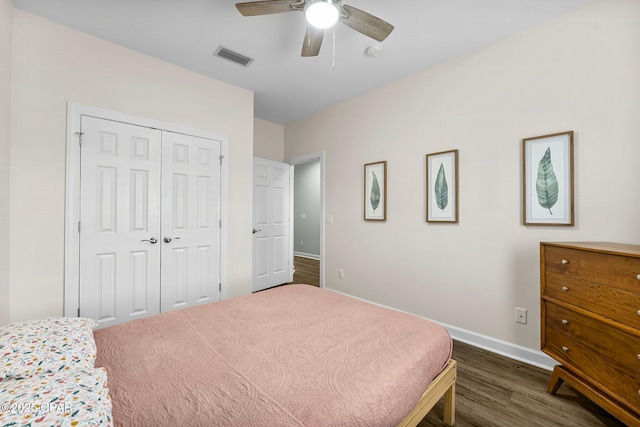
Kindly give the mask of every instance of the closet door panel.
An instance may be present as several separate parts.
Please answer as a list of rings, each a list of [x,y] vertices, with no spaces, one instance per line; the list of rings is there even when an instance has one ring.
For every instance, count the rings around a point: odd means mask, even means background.
[[[219,262],[220,252],[220,142],[212,140],[163,131],[162,183],[163,181],[162,202],[161,309],[163,312],[192,305],[219,300],[220,268]]]
[[[160,245],[152,242],[154,237],[158,242],[160,235],[160,202],[161,132],[153,129],[83,115],[82,120],[80,223],[80,281],[79,298],[80,316],[96,319],[101,327],[108,326],[160,312]]]

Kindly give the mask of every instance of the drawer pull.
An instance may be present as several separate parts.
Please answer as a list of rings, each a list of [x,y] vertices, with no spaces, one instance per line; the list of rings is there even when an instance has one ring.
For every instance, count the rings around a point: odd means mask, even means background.
[[[563,262],[561,263],[565,265],[570,263],[569,262],[569,261],[565,259],[564,259],[560,262]]]
[[[564,319],[562,319],[562,324],[567,325],[569,323],[568,320]]]
[[[640,280],[640,274],[638,274],[637,277],[638,280]]]
[[[640,359],[640,354],[637,355],[638,359]]]
[[[563,292],[567,292],[569,289],[568,287],[564,286],[563,285],[562,290]],[[639,309],[639,313],[640,315],[640,311]]]
[[[565,352],[566,352],[570,349],[568,347],[564,346],[562,346],[562,350]]]

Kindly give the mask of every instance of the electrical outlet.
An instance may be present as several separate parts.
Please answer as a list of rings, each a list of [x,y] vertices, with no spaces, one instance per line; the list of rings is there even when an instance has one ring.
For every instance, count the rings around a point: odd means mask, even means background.
[[[305,213],[301,213],[301,219],[306,219],[306,214]]]
[[[304,243],[303,240],[300,240],[300,246],[303,246]]]
[[[333,217],[332,215],[326,215],[326,224],[329,225],[333,225],[334,222]]]
[[[344,270],[342,269],[338,269],[338,278],[340,279],[344,279]]]
[[[515,321],[516,323],[527,324],[527,310],[523,308],[516,307],[515,310]]]

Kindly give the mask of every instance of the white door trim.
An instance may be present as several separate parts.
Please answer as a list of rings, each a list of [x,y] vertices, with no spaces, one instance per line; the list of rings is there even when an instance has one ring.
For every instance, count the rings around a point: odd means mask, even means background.
[[[80,147],[79,143],[81,116],[88,116],[162,130],[220,141],[222,157],[221,172],[221,216],[222,224],[221,233],[220,274],[222,286],[221,299],[227,298],[228,292],[226,284],[227,280],[227,270],[228,234],[226,225],[228,221],[228,137],[167,122],[132,115],[105,109],[69,102],[67,106],[66,165],[65,236],[64,273],[64,315],[70,317],[76,317],[79,309],[79,236],[78,229],[80,205]]]
[[[325,214],[325,152],[322,151],[292,158],[286,161],[288,163],[295,166],[296,165],[307,163],[316,160],[320,160],[320,192],[321,196],[320,209],[321,210],[320,215],[321,220],[320,223],[320,270],[319,274],[320,288],[325,288],[325,221],[326,223]],[[293,196],[293,184],[291,187],[291,193]],[[291,232],[293,238],[293,229]],[[293,220],[291,226],[293,228]]]

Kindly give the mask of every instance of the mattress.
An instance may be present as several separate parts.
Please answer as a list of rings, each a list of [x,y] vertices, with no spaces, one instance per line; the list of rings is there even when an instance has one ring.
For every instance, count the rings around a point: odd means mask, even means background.
[[[96,366],[106,367],[111,396],[113,420],[116,426],[164,426],[383,426],[396,425],[413,409],[429,384],[448,362],[452,348],[451,338],[443,327],[418,317],[383,308],[326,290],[306,285],[288,285],[250,295],[158,315],[94,331],[98,351]]]

